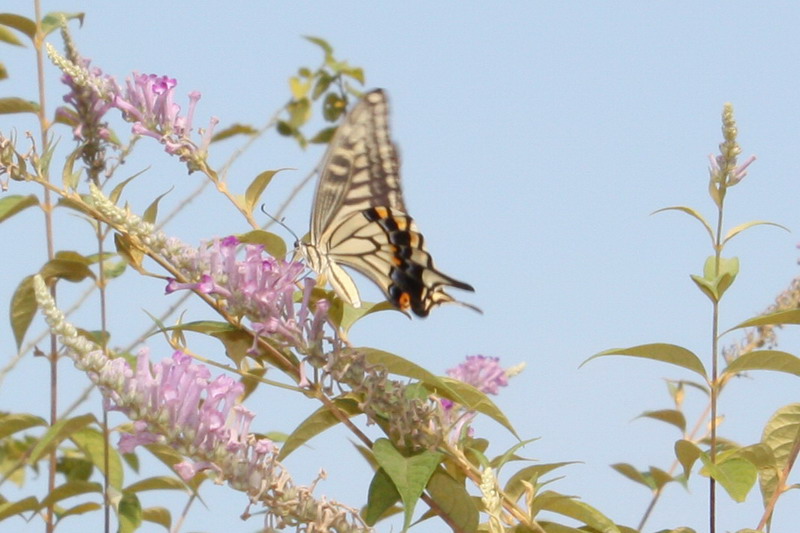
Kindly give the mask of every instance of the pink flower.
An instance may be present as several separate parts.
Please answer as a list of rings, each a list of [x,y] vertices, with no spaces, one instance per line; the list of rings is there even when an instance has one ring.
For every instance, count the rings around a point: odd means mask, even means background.
[[[499,364],[499,358],[495,357],[488,357],[481,355],[476,355],[472,356],[468,356],[466,362],[462,363],[455,368],[447,370],[447,374],[451,377],[472,385],[479,390],[487,394],[498,394],[500,387],[504,387],[508,385],[508,378],[505,371]]]

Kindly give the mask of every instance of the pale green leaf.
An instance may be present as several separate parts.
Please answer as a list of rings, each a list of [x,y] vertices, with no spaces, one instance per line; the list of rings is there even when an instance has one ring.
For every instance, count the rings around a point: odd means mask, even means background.
[[[0,41],[12,45],[24,47],[23,42],[17,38],[16,34],[4,27],[0,26]]]
[[[19,195],[11,195],[0,198],[0,223],[10,218],[29,207],[31,207],[39,204],[38,198],[34,195],[29,195],[25,196]]]
[[[96,278],[94,272],[90,269],[86,260],[69,258],[63,259],[57,257],[47,262],[41,269],[39,273],[47,282],[53,279],[63,279],[72,282],[80,282],[88,277],[94,279]]]
[[[0,13],[0,24],[14,29],[24,34],[33,42],[36,31],[36,26],[35,21],[23,16],[10,13]]]
[[[284,240],[279,236],[273,233],[262,230],[253,230],[243,234],[236,235],[236,237],[241,243],[252,244],[258,244],[262,245],[267,253],[273,257],[280,259],[285,258],[287,251],[287,246]]]
[[[510,496],[512,501],[516,501],[524,493],[525,489],[523,481],[536,485],[541,476],[554,470],[569,465],[577,463],[571,460],[570,462],[547,463],[548,464],[533,465],[526,467],[516,472],[510,477],[505,486],[504,492]]]
[[[77,19],[82,27],[84,17],[84,13],[79,12],[75,13],[59,12],[52,12],[45,15],[42,20],[42,30],[44,35],[48,35],[55,30],[60,28],[63,21]]]
[[[17,348],[19,350],[29,327],[36,313],[38,306],[35,296],[33,286],[33,276],[26,276],[20,283],[15,290],[10,303],[9,317]]]
[[[731,375],[746,371],[757,370],[766,370],[782,372],[800,376],[800,358],[792,354],[786,352],[774,350],[758,350],[746,353],[736,358],[728,365],[723,374],[729,374]]]
[[[778,312],[761,315],[747,320],[729,329],[728,331],[749,327],[755,327],[767,325],[796,325],[800,324],[800,309],[791,309],[793,310],[778,311]]]
[[[722,242],[723,246],[726,243],[738,234],[747,229],[753,227],[761,225],[765,225],[774,226],[786,230],[787,232],[791,232],[788,228],[782,225],[776,223],[765,221],[751,221],[736,226],[728,231]]]
[[[363,513],[364,519],[368,525],[373,526],[400,500],[400,495],[391,479],[383,469],[379,467],[376,471],[369,485],[367,503],[366,508]]]
[[[251,215],[262,194],[273,178],[277,173],[287,169],[281,169],[264,171],[257,175],[248,187],[245,193],[245,208]]]
[[[169,510],[163,507],[147,507],[142,510],[142,520],[160,525],[168,531],[171,529],[172,522],[171,519],[171,514]]]
[[[39,110],[39,105],[35,102],[15,97],[5,97],[0,99],[0,114],[32,113],[37,113]]]
[[[22,413],[10,413],[0,416],[0,441],[18,432],[35,427],[40,427],[47,426],[46,420],[38,416]]]
[[[651,466],[649,470],[648,476],[653,480],[656,489],[660,489],[668,483],[669,483],[675,480],[670,474],[663,470],[656,467]]]
[[[332,413],[328,407],[324,406],[318,409],[298,425],[296,429],[291,433],[282,447],[279,455],[278,460],[283,460],[293,451],[315,436],[330,428],[340,423],[340,420]],[[339,398],[334,401],[334,406],[346,416],[351,417],[361,413],[357,400],[345,398]]]
[[[138,492],[152,490],[185,490],[186,486],[182,481],[173,477],[163,476],[158,476],[154,477],[150,477],[136,482],[124,488],[126,492]]]
[[[499,469],[511,460],[521,460],[516,454],[517,451],[528,444],[535,442],[539,438],[533,438],[515,443],[507,450],[505,452],[494,458],[490,461],[489,466],[495,469]]]
[[[471,533],[477,531],[480,515],[474,500],[467,491],[463,483],[458,482],[442,470],[436,470],[432,475],[427,485],[427,490],[430,496],[457,527],[460,532]]]
[[[94,512],[102,508],[101,504],[97,502],[84,502],[69,508],[58,513],[59,521],[69,516],[77,516],[85,514],[90,512]]]
[[[165,197],[172,189],[170,190],[156,197],[146,209],[142,215],[142,219],[146,222],[153,224],[157,221],[158,207],[161,199]]]
[[[612,468],[622,475],[629,479],[646,487],[651,490],[655,490],[655,487],[651,479],[650,479],[632,465],[627,463],[618,463],[610,465]]]
[[[258,130],[249,125],[235,123],[228,127],[218,132],[213,135],[210,142],[213,143],[221,141],[238,135],[253,136],[258,133]]]
[[[708,457],[704,454],[699,457],[704,464],[704,470],[712,476],[723,487],[733,500],[740,503],[744,501],[750,490],[756,482],[758,473],[756,467],[744,458],[733,458],[713,465]]]
[[[41,508],[45,508],[65,499],[89,493],[98,494],[102,494],[104,488],[100,483],[87,481],[73,480],[56,487],[48,493],[47,497],[41,502]]]
[[[41,438],[37,444],[31,451],[29,459],[29,464],[34,464],[57,447],[63,440],[69,438],[74,433],[81,430],[89,424],[96,422],[96,418],[91,414],[86,414],[75,417],[62,419],[53,424]]]
[[[682,347],[672,344],[658,343],[641,345],[626,348],[617,348],[606,350],[592,356],[584,362],[581,366],[595,358],[616,355],[644,358],[667,363],[688,369],[706,378],[707,374],[703,365],[699,358],[692,352]]]
[[[124,492],[122,497],[117,507],[117,511],[119,520],[119,525],[117,533],[132,533],[141,526],[142,520],[142,508],[138,496],[134,493],[128,492]]]
[[[305,39],[313,43],[322,48],[326,55],[329,56],[333,54],[333,49],[329,43],[323,39],[317,37],[309,36],[304,36]]]
[[[678,440],[674,446],[675,454],[684,469],[684,477],[688,479],[690,475],[692,467],[697,460],[703,453],[701,449],[697,445],[690,441],[686,440]]]
[[[676,427],[684,433],[686,426],[686,421],[682,412],[674,409],[662,409],[664,410],[645,411],[637,418],[649,418],[670,424]]]
[[[765,426],[762,436],[762,443],[771,448],[775,463],[775,469],[762,469],[759,482],[765,506],[778,488],[778,472],[784,470],[790,462],[796,460],[796,449],[800,442],[800,402],[783,406],[775,412]]]
[[[103,434],[99,431],[93,428],[85,428],[73,433],[70,438],[86,455],[101,472],[105,473],[105,465],[107,460],[110,469],[107,475],[110,486],[121,491],[123,484],[124,472],[120,455],[116,448],[110,445],[107,448],[104,444]]]
[[[41,507],[38,501],[34,496],[30,496],[18,501],[7,501],[1,504],[0,505],[0,521],[10,517],[38,510]]]
[[[699,221],[707,231],[713,246],[714,242],[714,232],[711,226],[699,212],[692,208],[685,206],[670,206],[672,207],[661,208],[650,214],[655,214],[668,211],[677,211],[685,213]]]
[[[378,439],[373,445],[372,450],[377,462],[386,472],[391,479],[399,493],[404,505],[405,516],[403,531],[407,530],[410,525],[415,506],[437,466],[443,458],[443,454],[429,451],[425,451],[410,457],[405,457],[398,452],[390,441],[386,439]]]
[[[619,528],[607,517],[598,510],[591,506],[581,501],[550,491],[546,491],[536,496],[535,501],[542,499],[540,509],[549,511],[569,517],[579,521],[599,531],[606,533],[620,533]]]

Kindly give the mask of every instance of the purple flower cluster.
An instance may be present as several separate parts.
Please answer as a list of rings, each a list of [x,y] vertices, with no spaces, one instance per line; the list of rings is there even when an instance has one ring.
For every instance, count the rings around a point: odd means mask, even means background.
[[[112,103],[102,98],[92,88],[81,85],[69,74],[64,74],[60,80],[71,89],[62,99],[70,106],[62,106],[57,109],[56,116],[63,121],[73,126],[73,135],[76,140],[86,140],[96,134],[100,138],[107,141],[111,140],[112,134],[103,120],[105,113],[112,107]],[[82,58],[79,65],[97,80],[103,80],[111,87],[117,86],[111,77],[104,75],[101,69],[97,67],[90,67],[91,60]],[[96,129],[96,132],[86,131]]]
[[[190,282],[182,283],[170,278],[166,290],[167,294],[182,289],[190,289],[216,297],[228,313],[238,317],[246,317],[251,323],[254,332],[260,335],[278,335],[303,351],[311,345],[317,345],[323,339],[323,328],[327,321],[328,302],[323,300],[317,301],[311,310],[311,293],[315,282],[309,278],[298,281],[305,268],[302,263],[282,260],[266,255],[262,245],[244,244],[244,259],[236,259],[240,244],[236,237],[230,236],[201,246],[197,249],[187,248],[172,260]],[[294,294],[300,282],[303,288],[303,295],[298,310],[295,306]]]
[[[111,108],[119,109],[126,120],[133,123],[132,133],[154,138],[164,145],[167,152],[180,157],[191,171],[205,168],[205,162],[214,127],[219,123],[213,116],[198,145],[191,138],[195,109],[201,93],[194,91],[190,93],[188,111],[185,115],[181,115],[181,106],[175,103],[174,93],[178,81],[163,75],[133,73],[126,81],[124,89],[120,87],[112,77],[104,75],[100,69],[89,67],[90,61],[73,53],[68,55],[73,61],[60,55],[52,46],[48,45],[47,50],[52,60],[65,74],[63,80],[70,88],[70,92],[64,99],[76,109],[62,108],[58,112],[64,121],[72,125],[75,136],[82,139],[86,136],[82,130],[88,125],[98,123],[103,114]],[[86,102],[90,103],[89,107],[92,113],[86,113]],[[111,135],[106,129],[105,135]]]
[[[126,120],[134,123],[132,130],[134,134],[152,137],[162,143],[168,153],[181,156],[184,160],[196,152],[205,156],[215,126],[219,121],[212,117],[209,127],[205,130],[199,147],[190,140],[195,109],[201,95],[198,91],[189,92],[189,107],[185,117],[180,114],[181,108],[174,100],[174,92],[178,82],[172,77],[134,73],[126,82],[125,90],[117,92],[113,97],[113,106],[121,110]]]
[[[499,365],[499,358],[480,355],[468,356],[466,362],[462,363],[454,368],[447,370],[448,376],[469,384],[486,394],[498,394],[500,387],[504,387],[508,385],[508,377],[505,370]]]
[[[255,469],[259,463],[270,459],[275,450],[273,443],[267,439],[253,439],[248,432],[254,414],[236,402],[244,390],[243,385],[225,374],[212,378],[207,367],[193,363],[192,358],[178,350],[171,357],[151,366],[148,352],[145,348],[138,354],[136,372],[132,371],[124,359],[118,358],[112,362],[120,378],[118,388],[107,390],[106,400],[111,404],[109,408],[121,411],[134,420],[133,432],[122,436],[119,443],[120,451],[129,454],[136,446],[160,442],[167,442],[179,446],[183,455],[205,459],[194,462],[185,461],[175,466],[178,473],[185,479],[190,479],[199,471],[210,468],[222,474],[225,462],[239,467],[246,462],[249,469]]]

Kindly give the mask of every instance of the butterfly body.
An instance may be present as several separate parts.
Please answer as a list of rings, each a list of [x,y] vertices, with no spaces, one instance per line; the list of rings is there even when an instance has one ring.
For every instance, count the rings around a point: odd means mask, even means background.
[[[388,129],[388,106],[383,90],[372,90],[350,112],[337,130],[323,159],[312,211],[310,241],[299,246],[310,268],[327,277],[339,297],[356,308],[362,303],[355,283],[342,266],[348,266],[365,275],[378,285],[392,304],[404,311],[410,310],[420,317],[427,316],[434,306],[447,302],[458,302],[443,289],[449,286],[474,292],[469,284],[456,280],[438,271],[425,247],[423,237],[406,211],[400,186],[399,159]]]

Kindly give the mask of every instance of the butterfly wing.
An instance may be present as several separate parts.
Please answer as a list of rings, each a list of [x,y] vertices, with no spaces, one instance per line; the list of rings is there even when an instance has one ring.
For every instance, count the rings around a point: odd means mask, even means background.
[[[379,286],[388,300],[403,311],[410,310],[419,316],[427,316],[432,308],[446,302],[458,302],[444,290],[447,286],[473,291],[470,285],[450,277],[436,269],[413,219],[406,214],[400,186],[399,159],[388,129],[388,105],[383,90],[370,91],[353,109],[337,131],[323,160],[322,171],[316,192],[311,225],[311,243],[303,249],[309,264],[316,271],[326,275],[340,298],[355,306],[361,306],[356,284],[340,265],[348,266],[364,274]]]

